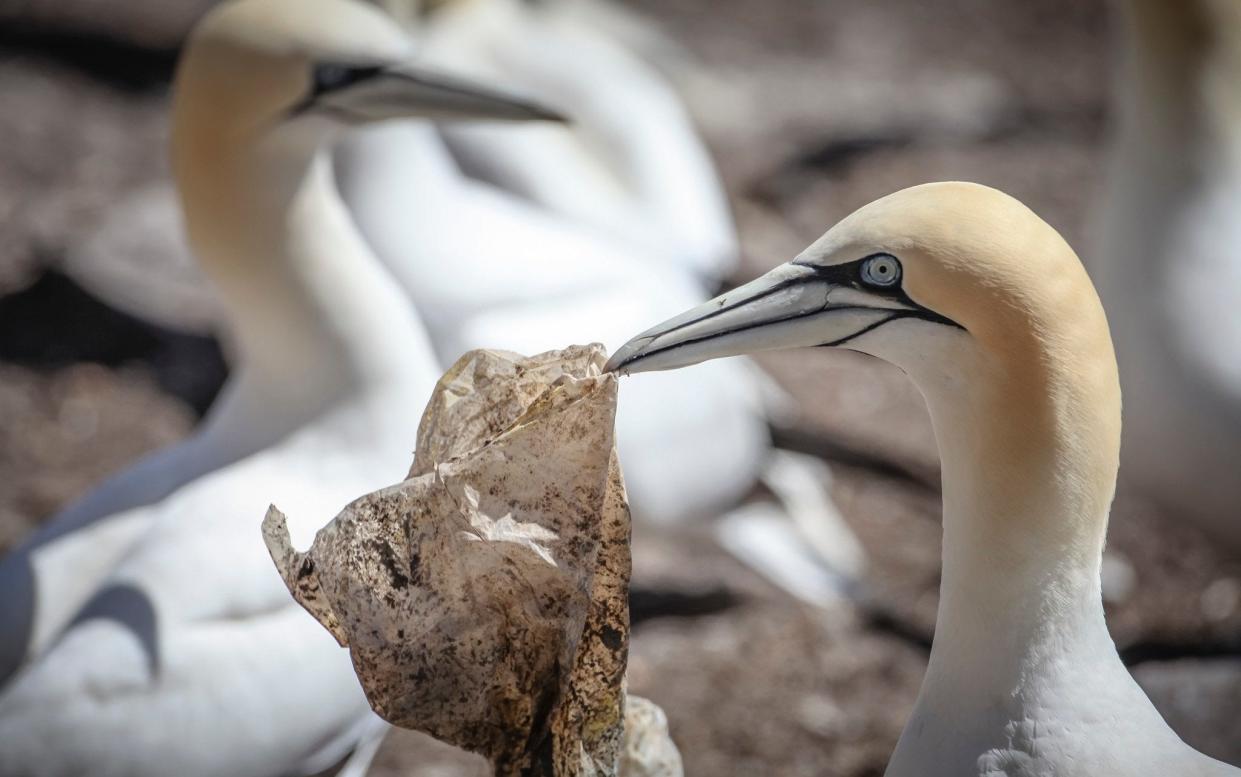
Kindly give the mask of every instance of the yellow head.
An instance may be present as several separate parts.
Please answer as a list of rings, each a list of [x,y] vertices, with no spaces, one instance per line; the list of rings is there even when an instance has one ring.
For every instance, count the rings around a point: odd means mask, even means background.
[[[358,0],[228,0],[209,12],[189,36],[178,68],[174,102],[174,145],[230,147],[286,138],[321,143],[343,126],[407,117],[518,119],[558,119],[556,114],[529,102],[436,73],[420,71],[409,64],[415,48],[396,24],[379,9]]]
[[[900,354],[940,341],[970,342],[981,356],[1005,357],[1017,350],[1053,348],[1067,340],[1092,341],[1092,347],[1107,347],[1106,323],[1095,293],[1076,255],[1058,233],[1020,202],[996,190],[976,184],[951,182],[919,185],[871,202],[841,221],[788,264],[759,279],[638,336],[613,357],[612,368],[627,372],[676,367],[740,351],[748,351],[804,345],[844,346],[885,358],[912,373],[919,371]]]

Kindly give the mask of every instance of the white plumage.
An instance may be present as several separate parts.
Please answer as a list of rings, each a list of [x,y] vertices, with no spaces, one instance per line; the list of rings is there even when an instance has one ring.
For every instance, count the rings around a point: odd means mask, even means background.
[[[674,264],[630,249],[623,241],[602,238],[591,229],[456,173],[445,148],[432,128],[409,123],[370,128],[343,142],[336,155],[340,186],[364,235],[400,280],[425,321],[442,362],[449,362],[471,347],[492,347],[532,353],[564,345],[565,338],[616,345],[640,320],[673,312],[704,297],[700,284]],[[758,386],[748,364],[722,363],[708,375],[659,376],[627,388],[618,416],[618,442],[636,515],[642,520],[679,521],[726,507],[752,487],[769,445]]]
[[[447,123],[437,131],[411,123],[370,128],[347,139],[336,153],[338,180],[363,234],[407,290],[423,318],[442,361],[448,364],[470,347],[499,347],[531,353],[563,345],[566,337],[616,346],[638,324],[699,302],[733,268],[739,251],[723,191],[710,159],[673,90],[656,71],[564,3],[537,5],[509,0],[441,3],[419,32],[425,45],[419,60],[447,66],[515,88],[571,110],[570,125],[511,128]],[[765,403],[771,384],[751,364],[738,361],[713,365],[696,375],[647,376],[628,386],[618,412],[617,438],[636,519],[668,524],[716,514],[732,506],[772,467]],[[847,576],[860,570],[862,553],[820,486],[812,499],[814,515],[796,519],[836,521],[850,563]],[[790,455],[779,466],[795,466]]]
[[[583,17],[576,2],[527,3],[522,0],[487,0],[483,2],[450,2],[432,16],[425,32],[426,57],[573,109],[573,123],[564,127],[525,127],[512,134],[490,125],[448,125],[442,130],[452,151],[467,172],[527,198],[558,215],[631,245],[633,252],[676,266],[712,289],[735,270],[739,250],[725,195],[713,164],[676,92],[658,72],[599,26],[599,13]]]

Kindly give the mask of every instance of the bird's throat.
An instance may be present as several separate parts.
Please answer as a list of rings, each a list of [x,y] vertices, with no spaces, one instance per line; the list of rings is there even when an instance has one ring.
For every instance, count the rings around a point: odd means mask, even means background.
[[[177,171],[190,239],[207,275],[219,288],[228,314],[230,343],[247,382],[268,399],[321,405],[369,384],[400,379],[429,347],[407,300],[364,242],[336,192],[326,152],[246,148],[192,159]]]
[[[944,506],[943,569],[936,631],[929,675],[950,687],[959,682],[988,693],[1008,694],[1070,650],[1096,650],[1102,639],[1110,647],[1103,618],[1099,575],[1108,509],[1114,492],[1119,440],[1119,399],[1114,366],[1096,372],[1061,369],[1055,359],[1037,358],[1028,369],[999,369],[979,375],[968,390],[929,400],[942,460]]]

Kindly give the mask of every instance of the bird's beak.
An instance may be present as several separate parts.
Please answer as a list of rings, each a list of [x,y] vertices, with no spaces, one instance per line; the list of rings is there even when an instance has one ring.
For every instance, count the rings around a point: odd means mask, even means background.
[[[715,358],[783,348],[807,346],[839,346],[894,319],[919,314],[919,310],[898,300],[866,293],[841,280],[835,269],[791,263],[779,266],[763,276],[654,327],[633,338],[613,355],[604,369],[625,374],[679,368]]]
[[[353,124],[369,123],[391,119],[409,118],[526,121],[535,120],[561,122],[567,121],[563,115],[530,99],[474,83],[464,78],[406,65],[389,68],[349,68],[336,70],[329,79],[318,83],[302,109],[325,113]]]

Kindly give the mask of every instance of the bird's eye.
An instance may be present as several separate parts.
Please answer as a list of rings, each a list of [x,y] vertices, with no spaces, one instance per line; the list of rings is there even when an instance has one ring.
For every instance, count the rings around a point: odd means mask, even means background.
[[[880,288],[889,288],[899,283],[901,276],[901,264],[895,257],[887,254],[879,254],[868,258],[862,263],[860,271],[861,279],[865,285]]]
[[[371,66],[363,66],[359,67],[330,63],[322,63],[315,66],[312,70],[312,91],[315,96],[338,90],[379,74],[383,68]]]

